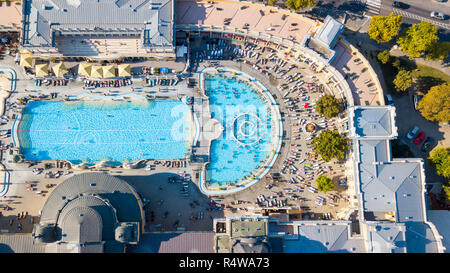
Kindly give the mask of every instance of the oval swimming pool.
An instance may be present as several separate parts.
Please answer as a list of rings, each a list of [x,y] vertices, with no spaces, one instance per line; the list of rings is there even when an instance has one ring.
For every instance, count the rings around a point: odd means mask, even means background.
[[[267,169],[278,152],[280,139],[279,133],[280,129],[278,108],[275,108],[266,92],[260,84],[243,73],[230,70],[205,70],[202,76],[204,83],[204,92],[209,98],[211,116],[221,122],[224,130],[220,138],[212,141],[210,153],[212,158],[206,168],[205,177],[207,188],[217,188],[221,190],[254,180],[258,180],[260,175]]]

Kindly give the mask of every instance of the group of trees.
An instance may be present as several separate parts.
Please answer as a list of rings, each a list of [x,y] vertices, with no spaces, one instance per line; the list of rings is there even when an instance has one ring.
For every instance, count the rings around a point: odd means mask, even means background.
[[[430,154],[429,160],[431,161],[431,162],[435,167],[438,175],[440,175],[446,178],[450,178],[450,148],[438,147],[440,148],[435,148]]]
[[[339,113],[341,109],[342,105],[342,103],[332,95],[327,94],[319,98],[317,102],[316,103],[315,109],[317,110],[319,114],[323,115],[327,118],[331,118],[336,117]]]
[[[391,58],[390,52],[387,50],[385,50],[381,52],[377,55],[378,60],[383,64],[388,64],[386,63],[390,62]]]
[[[316,4],[314,0],[286,0],[285,4],[287,8],[294,11],[299,11],[297,10],[303,9],[309,6],[313,6]]]
[[[326,193],[327,192],[330,190],[334,189],[334,184],[330,178],[324,175],[320,175],[316,180],[317,186],[319,191]]]
[[[370,22],[368,34],[369,34],[369,37],[375,40],[379,43],[388,42],[392,40],[397,35],[402,23],[402,15],[395,16],[392,12],[389,16],[376,16],[372,17]]]
[[[276,6],[275,5],[277,1],[278,0],[268,0],[268,5],[272,6]]]
[[[438,175],[440,175],[446,178],[450,178],[450,148],[438,147],[440,148],[436,148],[430,153],[430,157],[428,158],[435,167]],[[450,185],[448,180],[447,183],[442,184],[443,192],[447,199],[450,199]]]
[[[450,43],[446,42],[440,43],[437,34],[438,27],[426,21],[421,21],[419,24],[415,24],[410,27],[401,35],[399,37],[397,41],[399,45],[402,49],[411,59],[417,57],[424,57],[430,60],[439,59],[443,59],[448,56]]]
[[[340,135],[338,131],[325,130],[321,132],[318,136],[313,138],[312,144],[314,151],[322,157],[327,162],[334,158],[339,159],[345,159],[345,154],[349,147],[349,140],[345,137]]]
[[[393,82],[395,87],[397,91],[406,91],[412,84],[412,75],[411,71],[401,68],[398,72]]]
[[[444,42],[440,43],[437,34],[438,27],[426,21],[422,21],[418,24],[414,24],[400,33],[402,15],[396,15],[392,13],[388,16],[375,16],[371,18],[368,34],[373,39],[379,43],[383,43],[391,41],[394,37],[398,36],[397,43],[410,58],[423,57],[430,60],[443,59],[447,57],[450,51],[450,42]]]
[[[425,95],[418,103],[418,109],[423,117],[431,121],[446,122],[450,122],[450,83],[446,83],[431,87],[429,91]]]
[[[396,90],[399,91],[406,91],[412,84],[412,73],[406,68],[402,66],[399,58],[391,56],[388,50],[384,50],[377,55],[378,60],[383,64],[387,64],[391,62],[392,62],[392,66],[396,68],[397,72],[396,76],[393,81]]]

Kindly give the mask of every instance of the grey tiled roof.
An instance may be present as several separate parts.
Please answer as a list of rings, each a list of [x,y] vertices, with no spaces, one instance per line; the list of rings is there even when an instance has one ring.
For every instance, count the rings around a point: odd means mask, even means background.
[[[377,252],[438,252],[438,242],[431,229],[426,222],[427,218],[425,204],[425,177],[423,160],[419,158],[410,158],[392,159],[391,156],[389,140],[397,136],[397,129],[394,123],[395,112],[393,106],[357,106],[349,108],[349,126],[350,136],[353,140],[353,145],[355,156],[354,166],[356,186],[359,192],[360,208],[365,212],[360,214],[363,222],[369,220],[374,215],[381,215],[388,212],[394,212],[396,222],[388,227],[380,221],[372,223],[378,230],[369,232],[370,251]],[[406,251],[405,245],[402,241],[406,241]]]
[[[26,0],[24,6],[25,11],[23,15],[25,22],[22,35],[22,46],[54,47],[52,40],[55,33],[62,34],[94,34],[98,33],[105,34],[142,34],[146,28],[150,33],[144,35],[147,39],[143,39],[143,45],[152,48],[172,48],[174,40],[174,9],[175,1],[171,0],[99,0],[95,1],[81,0],[63,0],[59,1],[43,0]]]
[[[365,163],[370,164],[374,162],[383,162],[390,161],[390,152],[388,149],[388,140],[365,140],[363,141],[355,142],[355,145],[359,145],[359,159],[361,163]]]
[[[408,253],[438,253],[438,245],[435,237],[432,232],[430,227],[426,223],[422,222],[405,222],[406,230],[406,234],[407,249]]]
[[[289,239],[285,238],[284,243],[284,252],[301,253],[314,253],[337,252],[345,252],[352,253],[365,252],[363,239],[350,237],[351,229],[350,222],[338,221],[340,222],[330,221],[323,222],[319,221],[298,221],[295,227],[298,231],[298,237]]]
[[[213,253],[214,240],[215,234],[214,232],[166,232],[162,233],[146,233],[141,235],[140,243],[138,245],[128,246],[128,251],[134,253]]]
[[[327,16],[322,27],[320,28],[315,37],[320,41],[326,45],[330,47],[332,43],[336,36],[337,35],[344,29],[344,25],[336,20],[330,16]]]
[[[83,173],[78,175],[71,177],[60,184],[54,189],[48,198],[42,210],[41,219],[41,223],[55,223],[57,219],[60,210],[65,206],[68,201],[79,197],[80,194],[97,194],[99,198],[108,200],[116,210],[117,216],[119,222],[142,222],[140,208],[133,189],[124,181],[115,177],[101,173]]]
[[[38,245],[33,243],[33,238],[31,234],[2,234],[0,237],[0,253],[40,253],[44,252],[45,247],[42,245]]]
[[[390,113],[388,110],[380,109],[356,109],[354,115],[355,113],[355,121],[356,133],[360,136],[380,136],[378,137],[389,136],[392,132],[391,126],[392,128]]]
[[[406,244],[405,225],[401,224],[385,222],[375,222],[371,223],[367,223],[368,231],[369,243],[369,247],[368,251],[375,253],[406,253]]]
[[[231,238],[230,248],[230,252],[233,253],[270,253],[271,250],[267,239],[265,236],[261,236],[263,237],[258,237],[236,238]]]
[[[404,162],[388,161],[381,164],[368,163],[359,164],[359,179],[363,202],[364,211],[385,212],[395,211],[397,216],[398,221],[424,221],[423,209],[421,200],[422,188],[422,167],[420,162]],[[359,145],[364,145],[362,140]]]
[[[140,224],[144,221],[139,198],[133,188],[124,181],[115,177],[101,173],[83,173],[69,178],[60,184],[52,191],[45,204],[41,214],[41,221],[39,225],[52,224],[57,224],[57,231],[61,234],[54,239],[59,242],[56,248],[57,252],[101,252],[105,249],[101,245],[106,242],[115,240],[115,233],[120,223],[129,222]],[[118,248],[107,247],[106,250],[113,250]],[[36,234],[38,242],[40,237]],[[123,243],[129,242],[124,239]]]
[[[102,202],[91,202],[93,201],[97,201],[95,197],[81,197],[70,203],[63,209],[60,216],[58,226],[63,230],[63,240],[67,242],[78,242],[82,243],[89,242],[95,242],[102,241],[102,228],[103,230],[102,218],[110,222],[111,217],[102,217],[97,210],[97,206],[102,207],[106,205]],[[106,225],[110,230],[114,230],[114,226],[110,226]]]

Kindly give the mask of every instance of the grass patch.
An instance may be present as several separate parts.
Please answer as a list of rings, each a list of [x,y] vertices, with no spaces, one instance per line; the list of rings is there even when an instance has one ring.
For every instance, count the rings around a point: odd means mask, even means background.
[[[450,81],[450,76],[446,74],[441,71],[428,66],[417,65],[417,69],[412,70],[412,75],[416,80],[417,85],[416,89],[418,93],[423,95],[427,93],[430,88],[434,86],[443,84]]]
[[[385,64],[379,62],[387,89],[386,91],[391,94],[397,96],[407,95],[407,92],[397,92],[393,83],[393,81],[399,70],[400,69],[404,69],[412,71],[412,76],[416,81],[417,86],[415,88],[419,93],[423,95],[427,93],[430,88],[434,86],[443,84],[450,81],[450,76],[443,72],[439,70],[432,67],[419,64],[407,59],[391,56],[389,62]]]
[[[417,69],[412,71],[412,76],[417,79],[417,78],[422,77],[428,77],[440,79],[445,82],[450,82],[450,76],[445,73],[441,71],[431,67],[418,64],[417,65]]]

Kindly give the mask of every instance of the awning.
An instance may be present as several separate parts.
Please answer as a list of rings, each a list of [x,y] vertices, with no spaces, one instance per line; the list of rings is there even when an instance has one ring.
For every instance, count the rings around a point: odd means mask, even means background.
[[[48,64],[40,64],[35,66],[36,74],[34,74],[38,77],[43,77],[48,75]]]
[[[22,54],[20,58],[20,66],[26,67],[30,67],[30,68],[32,67],[32,63],[33,59],[29,54]]]
[[[118,66],[118,71],[119,77],[130,77],[131,75],[131,66],[128,64],[122,64]]]
[[[85,63],[80,63],[78,66],[78,75],[85,76],[89,77],[91,73],[92,65]]]
[[[92,66],[91,71],[90,77],[97,78],[103,78],[103,71],[102,66]]]
[[[116,76],[115,69],[116,68],[112,65],[107,65],[109,66],[105,66],[101,67],[103,68],[103,77],[106,78],[111,78]]]
[[[62,62],[59,63],[52,67],[52,69],[56,77],[61,77],[65,75],[68,71],[64,63]]]

